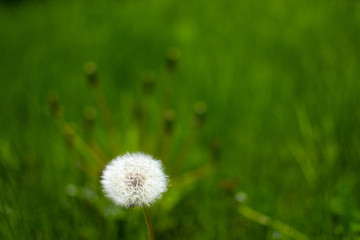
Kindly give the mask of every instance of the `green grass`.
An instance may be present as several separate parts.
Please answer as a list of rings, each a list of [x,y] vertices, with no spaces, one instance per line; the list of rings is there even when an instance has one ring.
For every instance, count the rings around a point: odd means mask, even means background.
[[[0,2],[0,239],[146,239],[146,229],[141,210],[117,208],[103,196],[98,180],[104,163],[116,154],[141,150],[167,161],[165,167],[172,180],[169,192],[149,210],[157,239],[300,239],[360,239],[360,114],[359,110],[360,96],[360,4],[355,1],[285,1],[281,0],[261,1],[149,1],[145,0],[127,1],[23,1],[16,4]],[[113,116],[113,128],[102,117],[103,108],[97,106],[99,91],[88,86],[83,69],[87,61],[96,61],[102,91]],[[168,47],[176,47],[181,53],[176,71],[170,74],[165,66]],[[51,115],[47,102],[48,95],[56,95],[63,108],[64,122]],[[147,95],[142,89],[142,74],[148,68],[156,73],[153,92]],[[203,124],[194,125],[194,104],[199,101],[206,103],[207,109]],[[88,106],[95,107],[97,113],[92,129],[84,129],[83,110]],[[164,131],[164,113],[166,109],[173,109],[176,115],[171,134]],[[235,196],[240,193],[246,196],[246,201],[236,201]],[[104,150],[102,156],[94,145],[94,140]],[[97,165],[91,151],[102,160]],[[300,231],[300,237],[284,225]],[[204,170],[210,162],[214,172]],[[65,125],[68,135],[61,133]],[[135,114],[140,111],[144,119]]]

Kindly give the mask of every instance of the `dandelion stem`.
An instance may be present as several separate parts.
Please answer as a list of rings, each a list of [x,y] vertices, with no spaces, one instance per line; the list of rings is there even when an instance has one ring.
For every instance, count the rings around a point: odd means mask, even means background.
[[[143,210],[144,216],[147,228],[149,239],[150,240],[154,240],[154,235],[152,226],[151,222],[147,209],[145,205],[144,204],[142,208]]]

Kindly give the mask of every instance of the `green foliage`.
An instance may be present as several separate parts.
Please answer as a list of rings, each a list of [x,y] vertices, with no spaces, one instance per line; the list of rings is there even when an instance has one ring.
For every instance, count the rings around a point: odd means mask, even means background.
[[[169,192],[149,210],[157,239],[360,239],[360,177],[360,115],[358,107],[360,100],[360,38],[360,4],[355,1],[278,1],[188,1],[140,0],[132,1],[95,0],[55,1],[1,1],[0,7],[0,239],[146,239],[146,229],[141,210],[117,208],[104,197],[99,184],[99,177],[104,164],[114,156],[129,151],[143,151],[163,160],[171,180]]]

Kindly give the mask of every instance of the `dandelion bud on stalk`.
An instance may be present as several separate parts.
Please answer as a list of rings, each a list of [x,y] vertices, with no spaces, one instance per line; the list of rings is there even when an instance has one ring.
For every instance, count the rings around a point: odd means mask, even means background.
[[[68,123],[66,123],[63,130],[64,132],[66,141],[69,147],[73,147],[74,145],[74,137],[76,133],[76,125],[72,122]]]
[[[178,61],[180,57],[180,50],[178,48],[172,47],[168,49],[166,57],[166,66],[168,71],[172,73],[175,72],[176,69],[178,64]]]
[[[93,128],[97,113],[95,108],[91,106],[87,106],[89,107],[84,108],[83,115],[83,124],[85,131],[89,131]]]
[[[157,199],[161,198],[162,194],[167,190],[168,178],[163,171],[163,167],[161,161],[153,159],[151,156],[143,153],[138,152],[136,153],[127,153],[112,160],[106,167],[103,172],[101,182],[106,196],[112,200],[117,205],[128,208],[137,207],[142,207],[148,231],[149,239],[154,239],[151,223],[146,207],[151,205]]]
[[[87,76],[89,85],[94,88],[98,86],[99,85],[99,81],[97,73],[97,67],[96,63],[92,62],[87,62],[84,67],[84,71]]]
[[[147,94],[149,94],[153,92],[154,85],[155,79],[156,76],[154,71],[150,70],[147,70],[143,72],[142,80],[142,84],[143,92]]]
[[[169,134],[173,132],[174,125],[175,119],[175,111],[171,109],[167,109],[164,114],[164,127],[165,133]]]
[[[205,102],[201,101],[199,101],[194,104],[194,111],[195,115],[194,119],[195,125],[200,126],[198,125],[202,125],[205,120],[205,115],[207,110],[207,106]]]
[[[210,151],[213,157],[213,161],[214,160],[216,161],[220,159],[221,151],[221,144],[220,140],[215,138],[211,140],[209,145]]]
[[[139,104],[134,104],[133,109],[132,108],[135,119],[140,123],[144,121],[143,120],[145,119],[145,113],[143,107]]]
[[[48,106],[52,115],[56,117],[61,117],[63,111],[63,107],[60,104],[58,98],[56,94],[50,94],[47,99]]]

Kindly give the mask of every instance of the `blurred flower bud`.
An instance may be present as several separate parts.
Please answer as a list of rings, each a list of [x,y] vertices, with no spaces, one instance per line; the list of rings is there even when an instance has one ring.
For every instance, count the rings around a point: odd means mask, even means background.
[[[58,100],[58,98],[56,94],[50,94],[47,99],[48,106],[52,115],[56,117],[60,117],[61,116],[63,111],[63,107],[60,104]]]
[[[143,110],[142,106],[138,104],[134,104],[133,108],[133,112],[134,116],[138,122],[142,122],[144,120],[145,116],[144,110]]]
[[[172,73],[176,70],[178,63],[178,61],[180,57],[180,50],[178,48],[172,47],[168,49],[166,57],[166,66],[168,71]]]
[[[232,195],[232,197],[235,192],[238,185],[238,182],[235,180],[228,179],[224,179],[220,181],[220,185],[221,189],[225,191],[227,193]]]
[[[194,104],[194,115],[195,113],[194,119],[195,125],[198,126],[202,125],[205,120],[205,115],[207,110],[207,106],[205,102],[201,101],[199,101]]]
[[[210,150],[212,154],[214,160],[218,160],[220,159],[221,149],[221,143],[218,139],[214,139],[210,141]]]
[[[87,131],[91,130],[93,127],[96,116],[96,112],[97,113],[95,108],[91,106],[88,106],[84,109],[83,114],[84,129]]]
[[[155,72],[151,70],[147,70],[143,72],[142,80],[142,84],[143,92],[147,93],[148,94],[152,92],[154,87],[155,77]]]
[[[66,140],[69,145],[69,146],[73,146],[74,142],[74,136],[76,132],[76,127],[74,123],[66,123],[64,127],[64,132],[66,139]]]
[[[84,67],[84,71],[87,77],[89,86],[94,87],[94,88],[98,86],[99,82],[98,76],[97,73],[97,67],[96,63],[92,62],[87,62]]]
[[[175,119],[175,111],[171,109],[167,109],[164,114],[164,127],[165,133],[169,134],[173,132],[174,125]]]

